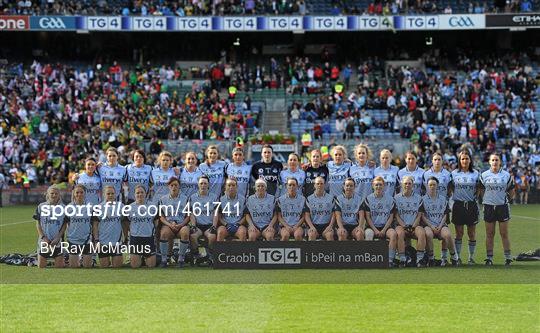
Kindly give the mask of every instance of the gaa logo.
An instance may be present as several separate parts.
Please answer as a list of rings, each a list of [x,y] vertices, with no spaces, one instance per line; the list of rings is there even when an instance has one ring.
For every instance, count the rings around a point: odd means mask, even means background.
[[[462,16],[454,16],[449,19],[449,25],[452,27],[473,27],[476,25],[475,24],[470,17]]]
[[[39,20],[39,26],[44,29],[66,29],[66,27],[62,19],[57,17],[44,17]]]
[[[300,248],[259,248],[259,264],[301,264],[301,252]]]

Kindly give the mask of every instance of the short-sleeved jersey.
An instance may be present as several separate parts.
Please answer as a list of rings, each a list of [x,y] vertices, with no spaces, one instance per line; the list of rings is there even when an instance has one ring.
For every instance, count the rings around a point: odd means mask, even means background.
[[[412,226],[414,223],[419,213],[423,210],[422,205],[422,198],[420,195],[413,193],[409,197],[405,196],[403,192],[402,192],[395,195],[394,201],[395,201],[397,215],[402,219],[406,226]]]
[[[190,198],[191,211],[195,219],[197,225],[202,225],[207,226],[212,224],[214,215],[215,207],[214,201],[212,197],[208,195],[204,196],[203,196],[198,192],[192,194]],[[198,209],[202,209],[201,210],[199,215]],[[195,207],[198,207],[196,211],[195,212]]]
[[[112,166],[106,165],[101,165],[98,169],[98,173],[102,183],[102,187],[109,186],[113,186],[117,195],[117,201],[120,201],[122,192],[122,185],[124,180],[126,176],[126,167],[118,165]]]
[[[153,183],[153,197],[151,198],[153,202],[157,202],[161,198],[169,193],[169,189],[167,184],[170,179],[177,176],[174,169],[170,168],[166,171],[160,168],[154,168],[151,172]]]
[[[309,210],[310,215],[312,223],[316,225],[326,225],[330,223],[333,214],[338,208],[336,201],[334,196],[330,194],[325,192],[323,196],[317,196],[315,192],[306,199],[306,204]]]
[[[262,161],[256,162],[253,166],[251,171],[251,175],[253,182],[260,178],[264,179],[267,183],[267,193],[272,195],[276,195],[278,189],[280,172],[283,170],[283,165],[279,162],[273,160],[269,163],[265,163]]]
[[[436,172],[431,168],[425,171],[423,177],[423,186],[427,189],[428,180],[432,177],[437,178],[439,182],[438,185],[438,193],[448,196],[448,189],[452,181],[452,177],[451,173],[447,170],[443,168],[440,172]]]
[[[294,198],[290,197],[288,192],[277,199],[277,209],[281,214],[286,223],[290,226],[295,226],[300,220],[303,216],[304,213],[308,211],[306,204],[306,200],[304,196],[298,193],[296,195]]]
[[[189,198],[190,196],[198,191],[198,181],[203,174],[198,167],[192,172],[188,171],[186,168],[182,168],[180,175],[180,192],[184,195]]]
[[[122,224],[121,226],[123,205],[122,203],[111,204],[107,209],[106,202],[100,203],[102,215],[96,218],[98,219],[98,236],[100,244],[115,244],[121,242],[122,232]],[[116,209],[115,205],[119,205],[119,209]]]
[[[157,215],[152,215],[144,209],[139,211],[139,206],[144,206],[138,204],[135,202],[130,204],[131,208],[131,214],[128,218],[130,225],[129,230],[130,236],[137,237],[150,237],[154,236],[155,227],[154,220]]]
[[[256,193],[248,197],[246,204],[246,208],[249,213],[254,224],[259,228],[263,228],[267,226],[271,221],[275,211],[275,197],[267,193],[263,198],[259,198]]]
[[[148,165],[142,165],[141,167],[137,167],[133,164],[131,164],[126,167],[126,180],[128,183],[128,200],[135,201],[135,187],[139,185],[143,186],[147,194],[152,181],[151,176],[152,167]]]
[[[85,202],[95,205],[100,203],[101,199],[101,193],[102,187],[101,178],[96,174],[91,176],[84,172],[79,175],[76,184],[85,186]]]
[[[405,176],[412,176],[414,179],[414,183],[413,185],[415,194],[422,195],[423,189],[422,190],[423,182],[423,177],[425,170],[417,166],[415,170],[411,171],[406,168],[408,167],[405,167],[398,172],[398,184],[401,184],[402,180]]]
[[[399,167],[392,165],[390,165],[389,168],[385,169],[381,166],[374,169],[374,178],[379,176],[383,178],[385,183],[385,191],[384,195],[389,197],[393,197],[396,192],[396,188],[398,185],[398,177]]]
[[[242,218],[245,211],[245,199],[238,196],[238,195],[234,198],[229,198],[227,194],[224,194],[221,198],[220,202],[221,202],[219,209],[221,213],[222,217],[226,224],[239,224]]]
[[[287,190],[285,185],[287,181],[288,178],[293,178],[297,180],[298,182],[298,191],[301,192],[303,191],[303,186],[305,182],[306,176],[305,172],[303,170],[299,169],[294,172],[289,169],[285,169],[280,172],[280,179],[281,189],[280,193],[281,195],[285,194]]]
[[[471,172],[462,172],[457,169],[452,172],[453,183],[454,187],[452,197],[453,201],[461,201],[468,202],[476,200],[476,195],[477,189],[479,182],[480,174],[476,169]]]
[[[434,199],[428,195],[424,195],[422,199],[422,204],[426,218],[431,225],[436,227],[441,223],[444,216],[446,214],[449,212],[449,208],[448,201],[445,195],[439,193]]]
[[[375,227],[379,228],[383,228],[386,224],[391,215],[395,212],[395,205],[394,198],[384,195],[379,198],[375,196],[375,192],[367,196],[363,204],[363,208],[365,211],[370,213],[371,219]]]
[[[480,181],[484,188],[483,200],[483,204],[492,205],[503,205],[508,203],[509,199],[507,193],[509,190],[515,186],[513,178],[507,171],[501,169],[499,172],[495,173],[490,170],[483,172],[480,177]]]
[[[306,197],[314,193],[315,189],[314,186],[314,182],[317,177],[323,177],[325,181],[326,187],[328,188],[329,171],[327,165],[322,165],[317,168],[315,168],[310,165],[305,170],[306,177],[305,182],[303,189],[303,193],[305,197]]]
[[[70,243],[80,245],[88,244],[90,242],[91,228],[91,220],[92,214],[87,209],[86,205],[78,205],[72,202],[65,207],[70,207],[69,209],[74,211],[77,213],[73,216],[66,217],[66,222],[68,222],[68,226],[66,231],[67,237],[67,241]]]
[[[159,201],[160,208],[160,215],[166,217],[167,220],[173,222],[177,224],[181,224],[184,220],[186,216],[185,216],[184,212],[187,211],[188,202],[188,198],[184,195],[180,193],[177,197],[171,197],[171,193],[163,195]]]
[[[52,215],[53,209],[53,205],[51,205],[48,202],[44,202],[39,204],[32,219],[38,220],[44,235],[47,239],[52,240],[57,236],[63,225],[65,221],[65,215],[58,216],[54,220]],[[46,216],[44,210],[44,205],[50,205],[49,212],[51,213]],[[56,205],[64,206],[61,202]]]
[[[367,164],[363,166],[355,163],[350,167],[349,172],[349,176],[354,179],[355,183],[355,191],[363,202],[368,195],[373,192],[372,186],[372,182],[374,177],[374,168],[369,167]]]
[[[337,204],[340,208],[342,220],[344,224],[353,225],[358,225],[358,216],[363,200],[357,193],[353,193],[352,198],[347,198],[344,193],[336,197]]]
[[[225,171],[227,178],[232,178],[236,179],[237,183],[237,188],[238,195],[245,198],[249,193],[249,189],[251,169],[251,165],[247,165],[246,163],[243,163],[239,166],[233,163],[230,163],[226,166]]]
[[[209,177],[210,183],[209,194],[216,200],[221,196],[225,177],[225,168],[227,163],[221,160],[217,160],[214,164],[210,164],[206,162],[201,164],[200,164],[199,168],[203,174]]]
[[[336,197],[343,192],[343,185],[345,181],[348,176],[349,169],[352,163],[348,162],[345,162],[340,165],[336,165],[334,161],[329,161],[327,165],[329,172],[329,177],[328,181],[329,193]]]

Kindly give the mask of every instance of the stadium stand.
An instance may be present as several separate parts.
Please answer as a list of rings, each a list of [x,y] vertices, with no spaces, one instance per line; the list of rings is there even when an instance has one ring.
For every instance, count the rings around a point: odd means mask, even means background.
[[[209,85],[195,83],[186,89],[169,89],[166,84],[175,74],[160,68],[144,68],[122,69],[119,64],[114,63],[109,67],[79,70],[67,65],[43,64],[36,61],[29,67],[13,66],[8,73],[4,72],[0,81],[1,101],[0,136],[2,136],[0,162],[15,179],[16,184],[22,180],[22,165],[32,165],[29,172],[31,181],[41,184],[67,180],[69,173],[80,169],[80,159],[87,154],[104,157],[102,149],[110,146],[119,147],[125,161],[127,152],[146,141],[150,143],[150,152],[162,150],[155,144],[163,140],[182,142],[186,140],[233,140],[238,137],[245,139],[257,126],[258,115],[262,107],[261,103],[252,103],[248,100],[237,102],[223,98]]]
[[[154,0],[138,1],[115,0],[111,1],[98,0],[76,1],[71,0],[63,1],[56,0],[48,1],[22,0],[20,1],[4,1],[0,3],[0,13],[16,15],[138,15],[146,16],[151,15],[178,16],[219,15],[298,15],[313,14],[340,15],[344,14],[357,15],[429,14],[438,13],[450,14],[463,13],[475,14],[495,12],[531,12],[538,8],[538,2],[531,0],[518,0],[499,3],[495,1],[460,1],[456,0],[384,1],[356,0],[343,0],[339,1],[317,0],[258,1],[252,0],[218,1],[158,1]]]

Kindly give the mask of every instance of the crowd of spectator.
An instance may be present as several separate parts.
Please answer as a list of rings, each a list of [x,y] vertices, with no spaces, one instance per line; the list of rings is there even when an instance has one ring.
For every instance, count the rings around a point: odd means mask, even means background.
[[[121,15],[125,16],[134,15],[192,16],[209,15],[217,16],[228,15],[305,15],[309,13],[308,3],[304,0],[232,0],[228,1],[216,0],[193,0],[171,1],[158,0],[134,1],[118,0],[114,1],[96,0],[77,1],[73,0],[22,0],[18,1],[2,0],[0,4],[0,13],[4,14],[25,15]],[[353,1],[338,1],[332,0],[333,5],[329,12],[319,12],[315,11],[310,14],[353,15],[387,15],[410,14],[439,14],[465,13],[476,14],[500,12],[531,12],[539,6],[536,0],[513,0],[499,6],[493,2],[471,1],[464,8],[459,1],[459,6],[454,7],[435,0],[401,0],[393,1],[377,0],[364,7]]]
[[[72,0],[27,0],[13,1],[5,0],[0,2],[0,13],[6,14],[23,15],[117,15],[130,16],[134,15],[143,16],[157,15],[162,16],[192,16],[211,15],[215,16],[230,15],[281,15],[294,14],[303,15],[307,13],[305,0],[232,0],[228,1],[216,0],[192,0],[170,1],[157,0],[135,1],[115,0],[117,1],[93,0],[78,1]]]
[[[455,66],[456,70],[445,70],[441,64],[442,55],[435,52],[423,55],[426,69],[389,66],[381,83],[371,72],[381,68],[378,59],[369,59],[357,68],[357,88],[344,95],[335,92],[314,98],[307,102],[294,101],[290,106],[289,115],[292,122],[304,120],[311,126],[314,139],[320,139],[327,135],[340,139],[354,138],[359,132],[361,139],[370,127],[381,128],[389,132],[398,132],[403,139],[407,139],[424,161],[428,161],[435,151],[444,151],[448,164],[455,163],[455,151],[466,142],[474,152],[480,165],[484,166],[490,153],[502,152],[504,165],[515,174],[517,183],[529,188],[540,183],[540,148],[538,140],[539,130],[535,114],[536,108],[535,103],[540,95],[539,81],[531,65],[531,58],[526,54],[508,54],[503,57],[485,55],[474,57],[463,52],[449,63]],[[383,120],[373,118],[374,111],[387,113]],[[334,131],[330,122],[335,122]]]
[[[376,0],[369,3],[366,7],[362,7],[343,1],[339,2],[339,6],[335,6],[332,11],[333,14],[368,15],[393,15],[408,14],[412,15],[417,14],[449,14],[464,13],[473,14],[496,13],[533,12],[534,8],[538,8],[538,2],[531,0],[521,0],[507,1],[505,5],[498,6],[494,2],[482,1],[470,1],[464,2],[465,6],[462,6],[462,2],[456,2],[456,6],[452,7],[449,3],[435,0],[400,0],[394,1]]]
[[[454,59],[434,51],[423,56],[424,68],[384,66],[384,62],[376,57],[361,59],[355,64],[338,64],[323,50],[319,62],[305,57],[270,58],[267,62],[253,65],[218,62],[197,72],[198,78],[186,94],[168,88],[169,83],[182,78],[182,69],[167,66],[155,67],[150,65],[125,68],[115,62],[108,66],[99,65],[83,69],[59,64],[34,62],[31,66],[9,65],[4,67],[0,81],[0,164],[10,167],[3,172],[13,181],[23,182],[26,176],[30,183],[57,183],[69,178],[69,173],[82,168],[81,161],[88,155],[101,156],[108,146],[118,147],[123,163],[128,161],[127,153],[144,141],[150,143],[151,152],[159,153],[161,140],[177,141],[214,139],[223,140],[246,139],[250,130],[257,131],[256,117],[249,112],[252,102],[249,95],[238,101],[219,93],[235,85],[239,90],[252,91],[282,87],[291,94],[330,93],[313,95],[307,102],[293,102],[290,106],[291,122],[303,120],[311,124],[315,141],[329,135],[341,139],[363,138],[370,127],[396,133],[409,142],[423,159],[427,160],[435,150],[444,152],[448,163],[454,163],[453,154],[462,144],[468,143],[482,165],[491,151],[503,152],[503,162],[526,186],[537,186],[540,160],[535,102],[540,93],[528,54],[507,54],[503,57],[491,56],[472,56],[462,51]],[[456,69],[444,69],[451,63]],[[335,91],[342,84],[342,92]]]
[[[89,155],[100,156],[110,146],[118,148],[122,162],[127,162],[129,150],[140,147],[143,141],[152,141],[151,147],[163,140],[175,141],[216,139],[223,140],[246,139],[248,130],[256,128],[256,117],[251,112],[251,102],[248,96],[241,104],[221,97],[210,78],[195,82],[186,94],[179,94],[177,90],[167,88],[167,84],[181,76],[180,70],[170,67],[141,66],[134,68],[123,68],[115,62],[107,67],[99,65],[85,69],[79,69],[63,64],[42,63],[35,61],[31,66],[15,65],[0,73],[0,165],[10,165],[12,170],[4,170],[17,181],[22,181],[23,174],[27,175],[32,183],[56,183],[68,179],[69,172],[80,170],[85,157]]]

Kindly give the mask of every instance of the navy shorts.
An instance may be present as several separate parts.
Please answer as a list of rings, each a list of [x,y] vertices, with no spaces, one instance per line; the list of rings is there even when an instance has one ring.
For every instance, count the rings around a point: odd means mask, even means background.
[[[91,254],[91,245],[89,244],[76,244],[69,242],[68,251],[69,255],[87,255]]]
[[[455,225],[463,225],[472,226],[478,223],[479,217],[479,211],[477,203],[474,201],[469,202],[459,201],[454,201],[452,208],[452,218],[451,222]]]
[[[144,237],[130,236],[129,249],[129,253],[132,255],[137,255],[145,257],[149,257],[155,255],[156,251],[155,238],[152,236],[148,237]]]
[[[317,231],[320,237],[321,236],[322,236],[324,231],[328,226],[328,224],[314,224],[314,226]]]
[[[119,242],[116,244],[110,243],[100,244],[100,246],[97,253],[99,258],[104,258],[109,257],[120,256],[122,255],[121,250],[121,243]]]
[[[212,224],[204,225],[197,224],[196,227],[201,230],[203,234],[212,227]]]
[[[510,220],[510,209],[509,204],[499,205],[488,205],[484,204],[484,221],[489,223],[493,223],[498,221],[501,222],[506,222]]]
[[[350,235],[351,235],[354,229],[358,227],[358,225],[352,224],[343,224],[343,226],[347,231],[349,234]]]
[[[51,245],[47,244],[46,248],[41,246],[41,240],[38,240],[38,246],[37,251],[40,256],[48,259],[53,258],[55,258],[61,255],[61,248],[59,244],[58,244],[51,250],[50,246]]]
[[[238,230],[240,226],[239,224],[227,224],[226,227],[227,230],[230,235],[235,235]]]

